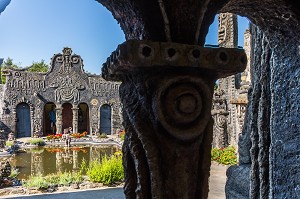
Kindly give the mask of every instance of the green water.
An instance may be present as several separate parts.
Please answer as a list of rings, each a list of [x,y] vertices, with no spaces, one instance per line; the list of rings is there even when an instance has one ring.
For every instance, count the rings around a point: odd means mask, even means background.
[[[84,159],[88,163],[94,160],[100,160],[104,155],[110,156],[114,153],[120,149],[115,146],[96,146],[82,147],[76,146],[68,148],[62,147],[42,147],[34,149],[28,149],[21,151],[14,155],[11,159],[11,166],[16,167],[19,171],[18,179],[27,179],[31,175],[36,175],[41,174],[44,176],[51,173],[62,172],[69,171],[67,172],[76,171],[80,170],[80,165]]]

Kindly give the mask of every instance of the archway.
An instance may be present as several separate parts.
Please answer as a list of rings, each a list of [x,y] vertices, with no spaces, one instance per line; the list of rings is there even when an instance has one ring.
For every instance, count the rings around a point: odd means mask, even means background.
[[[69,127],[73,127],[73,120],[72,105],[70,103],[66,103],[62,105],[62,129],[69,128]]]
[[[43,124],[43,134],[44,136],[48,134],[54,134],[56,133],[56,129],[55,126],[51,126],[51,120],[55,120],[55,107],[56,107],[54,103],[50,102],[51,103],[46,103],[44,107],[44,111]],[[50,111],[54,111],[54,115],[53,112]]]
[[[31,123],[30,112],[30,108],[28,104],[26,103],[22,103],[18,104],[16,109],[17,117],[17,123],[16,127],[17,135],[16,137],[18,138],[25,137],[31,137]]]
[[[79,108],[78,111],[78,132],[83,133],[81,132],[87,131],[85,132],[89,132],[89,108],[87,104],[85,103],[80,103],[78,107]]]
[[[100,133],[112,134],[111,133],[111,106],[107,104],[105,104],[101,106],[100,111]]]

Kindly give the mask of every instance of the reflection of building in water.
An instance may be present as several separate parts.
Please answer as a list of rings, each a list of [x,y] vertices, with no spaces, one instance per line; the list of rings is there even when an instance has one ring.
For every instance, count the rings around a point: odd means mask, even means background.
[[[72,153],[73,151],[73,156],[72,154],[73,160],[73,170],[77,170],[79,167],[78,152],[77,150],[73,150]]]
[[[56,167],[57,171],[62,172],[64,171],[66,163],[68,165],[72,165],[72,169],[75,170],[77,170],[79,167],[79,160],[78,153],[77,149],[73,148],[64,148],[57,152],[56,153]]]
[[[91,146],[90,151],[90,162],[97,160],[96,161],[102,160],[101,159],[105,156],[110,156],[110,155],[115,153],[117,151],[117,147],[112,146],[108,147],[107,146],[103,147],[97,146]]]
[[[6,77],[6,85],[0,85],[0,129],[3,128],[6,134],[11,131],[16,132],[16,137],[29,137],[33,136],[33,132],[42,132],[45,137],[54,130],[58,133],[62,133],[63,129],[72,127],[74,133],[87,131],[88,134],[99,133],[116,134],[123,128],[121,123],[122,119],[121,110],[121,103],[119,99],[119,89],[120,83],[106,81],[99,75],[86,74],[83,68],[83,61],[79,55],[73,54],[71,48],[64,48],[62,54],[56,54],[52,57],[50,69],[47,73],[29,72],[24,69],[6,69],[4,74]],[[51,125],[55,122],[56,128]],[[53,108],[56,112],[51,112]]]
[[[63,160],[61,152],[56,152],[56,169],[58,172],[62,172]]]
[[[31,153],[31,175],[43,175],[44,173],[43,161],[43,157],[42,153]]]

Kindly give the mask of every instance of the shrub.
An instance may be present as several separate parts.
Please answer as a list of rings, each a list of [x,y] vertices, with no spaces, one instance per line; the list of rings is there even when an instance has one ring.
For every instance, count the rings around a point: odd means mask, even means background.
[[[119,182],[124,179],[124,172],[122,164],[122,156],[118,156],[114,155],[109,158],[105,156],[101,159],[101,163],[97,161],[93,161],[87,171],[87,175],[90,181],[95,182],[100,182],[107,185],[108,184]]]
[[[33,145],[42,146],[46,145],[45,144],[44,140],[41,138],[31,138],[28,142]]]
[[[125,137],[125,130],[123,130],[119,132],[119,136],[122,141],[124,141]]]
[[[57,173],[48,175],[43,177],[42,175],[34,176],[30,176],[29,179],[24,182],[24,186],[27,187],[33,187],[39,189],[45,189],[49,187],[50,186],[65,185],[69,185],[73,183],[79,183],[83,181],[83,177],[80,172],[70,173],[72,172],[65,172],[63,173],[59,172]]]
[[[236,148],[233,146],[228,146],[230,147],[222,148],[213,148],[211,152],[211,160],[214,161],[218,162],[218,163],[226,165],[233,165],[237,164],[238,160],[237,159],[237,155]]]
[[[46,145],[45,144],[44,140],[41,138],[31,138],[28,142],[33,145],[42,146]]]
[[[31,175],[28,180],[27,180],[22,184],[26,187],[31,187],[39,189],[47,189],[49,186],[50,185],[48,181],[46,181],[44,177],[41,175],[39,175],[35,176]]]
[[[14,146],[15,142],[16,141],[6,141],[6,144],[4,144],[8,147]]]
[[[107,134],[105,133],[100,133],[102,134],[98,134],[98,138],[100,139],[103,138],[107,138]]]
[[[9,178],[13,178],[12,179],[16,178],[19,174],[20,172],[18,171],[20,170],[14,167],[11,168],[11,174],[10,172]]]
[[[79,183],[83,181],[83,179],[82,175],[78,173],[65,172],[63,173],[58,173],[58,185],[69,185],[73,183]]]

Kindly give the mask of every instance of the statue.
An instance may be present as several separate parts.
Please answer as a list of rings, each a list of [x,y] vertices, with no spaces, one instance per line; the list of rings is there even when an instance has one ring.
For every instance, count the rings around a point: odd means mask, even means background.
[[[52,108],[50,112],[49,111],[50,122],[51,128],[51,132],[54,134],[56,131],[56,113],[55,108],[53,105]]]

